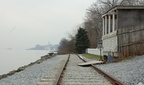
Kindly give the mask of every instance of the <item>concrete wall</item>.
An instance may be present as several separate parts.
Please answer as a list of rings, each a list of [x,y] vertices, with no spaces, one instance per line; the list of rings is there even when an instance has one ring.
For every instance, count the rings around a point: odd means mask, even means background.
[[[100,49],[96,48],[97,49],[92,48],[88,48],[87,50],[86,48],[86,53],[97,55],[100,55]],[[101,52],[103,52],[102,50]],[[103,56],[103,53],[102,54]]]
[[[103,55],[108,55],[110,53],[112,55],[117,56],[117,37],[116,33],[117,35],[116,30],[115,32],[108,34],[102,37],[103,39]]]
[[[119,49],[118,47],[119,56],[127,57],[128,56],[139,55],[144,54],[143,48],[144,44],[144,38],[142,37],[144,33],[144,9],[130,9],[128,10],[124,9],[120,9],[122,10],[118,10],[118,45]]]
[[[118,12],[118,29],[122,28],[133,27],[139,25],[143,25],[144,21],[144,9],[127,9],[129,10],[123,9],[119,9]]]

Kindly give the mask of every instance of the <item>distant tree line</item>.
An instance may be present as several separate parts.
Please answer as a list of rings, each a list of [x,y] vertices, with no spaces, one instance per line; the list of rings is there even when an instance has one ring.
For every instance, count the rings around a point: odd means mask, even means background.
[[[36,46],[28,49],[26,50],[46,50],[53,51],[57,51],[59,46],[60,45],[56,44],[53,45],[49,43],[48,45],[38,45],[40,44],[36,45],[34,45]]]
[[[59,49],[59,53],[67,54],[68,53],[84,53],[86,48],[88,48],[90,46],[90,42],[87,35],[87,31],[83,28],[79,27],[79,30],[78,28],[77,32],[75,36],[70,35],[69,37],[70,39],[69,40],[64,38],[60,41],[60,45],[58,49]]]
[[[144,0],[98,0],[90,6],[86,11],[86,15],[84,21],[81,26],[86,32],[87,37],[88,35],[89,46],[87,46],[85,47],[96,48],[97,46],[97,41],[102,38],[102,17],[101,19],[102,14],[103,14],[110,9],[118,5],[121,6],[144,6]],[[76,42],[77,44],[78,40],[77,42],[77,37],[78,29],[77,32],[73,35],[72,33],[69,38],[71,39],[67,39],[63,38],[60,42],[59,51],[61,53],[72,53],[76,52],[80,53],[76,50],[77,48],[78,50]],[[83,49],[81,48],[83,47],[79,48],[79,49]]]

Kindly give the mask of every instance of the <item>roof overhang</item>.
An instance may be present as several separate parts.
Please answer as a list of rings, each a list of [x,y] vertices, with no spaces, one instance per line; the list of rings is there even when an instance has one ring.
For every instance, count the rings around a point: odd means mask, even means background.
[[[105,15],[117,14],[113,11],[117,10],[122,9],[124,10],[127,9],[144,9],[144,6],[116,6],[112,8],[102,15],[103,18]]]

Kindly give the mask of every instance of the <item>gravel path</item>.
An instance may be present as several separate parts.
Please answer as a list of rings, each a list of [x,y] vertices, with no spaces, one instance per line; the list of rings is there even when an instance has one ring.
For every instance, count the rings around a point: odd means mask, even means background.
[[[136,57],[128,61],[116,63],[112,63],[100,65],[96,65],[97,67],[102,69],[104,71],[110,74],[123,82],[127,84],[125,85],[135,85],[139,83],[140,82],[142,82],[144,85],[144,56],[138,56],[140,57]]]
[[[65,56],[69,56],[67,55],[59,55],[55,57],[53,57],[47,60],[42,62],[43,63],[37,64],[35,64],[26,68],[25,70],[14,74],[14,75],[8,77],[0,80],[0,85],[36,85],[37,83],[43,76],[48,75],[48,72],[51,70],[62,61],[65,57]]]

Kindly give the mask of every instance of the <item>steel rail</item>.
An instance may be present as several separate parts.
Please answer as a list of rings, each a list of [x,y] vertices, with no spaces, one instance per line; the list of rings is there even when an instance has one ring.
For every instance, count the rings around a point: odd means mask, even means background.
[[[69,61],[70,55],[70,53],[68,57],[68,58],[61,68],[59,74],[57,76],[56,80],[53,85],[62,85],[60,84],[63,76],[63,74]]]
[[[122,82],[111,75],[105,72],[93,65],[91,65],[91,67],[105,77],[106,77],[107,80],[110,81],[111,84],[114,85],[126,85],[123,83]],[[87,61],[83,59],[77,54],[76,54],[82,61],[86,62]]]

